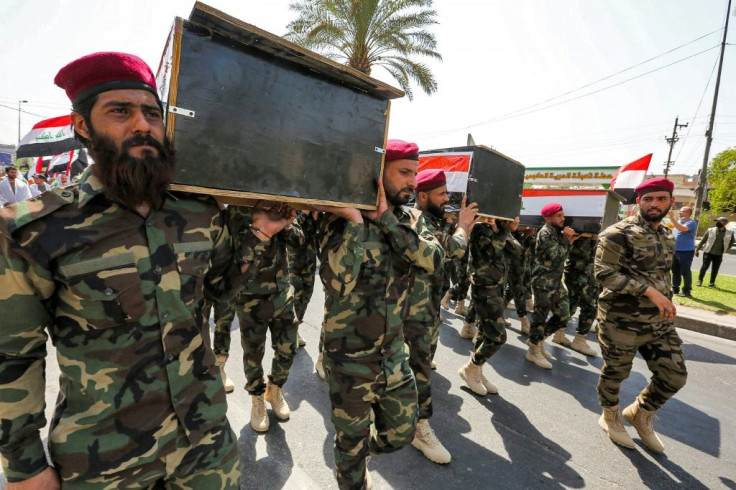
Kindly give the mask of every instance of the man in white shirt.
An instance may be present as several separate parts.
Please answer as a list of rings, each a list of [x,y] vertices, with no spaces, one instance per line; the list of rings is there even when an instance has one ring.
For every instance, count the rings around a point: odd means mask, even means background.
[[[40,173],[38,173],[33,176],[34,183],[30,184],[29,188],[31,192],[32,198],[51,188],[48,184],[44,175]]]
[[[0,182],[0,206],[4,207],[8,204],[28,199],[32,197],[28,184],[21,179],[18,179],[18,170],[14,165],[10,165],[5,168],[6,178]]]

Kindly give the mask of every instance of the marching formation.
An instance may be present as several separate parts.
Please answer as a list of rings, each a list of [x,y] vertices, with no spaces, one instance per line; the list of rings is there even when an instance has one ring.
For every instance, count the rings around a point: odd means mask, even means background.
[[[388,140],[376,211],[318,205],[299,213],[283,203],[259,201],[255,206],[218,206],[213,198],[169,190],[176,154],[164,131],[162,105],[150,67],[133,55],[95,52],[63,67],[54,81],[71,98],[74,130],[95,161],[75,181],[0,210],[0,313],[6,322],[0,344],[0,451],[8,488],[146,488],[235,489],[240,485],[236,437],[226,417],[226,395],[237,388],[227,376],[231,323],[238,317],[247,391],[252,401],[250,426],[257,432],[269,431],[268,405],[279,420],[289,419],[290,409],[282,390],[301,342],[298,330],[318,276],[326,295],[317,369],[326,382],[335,434],[334,448],[336,481],[342,489],[370,488],[369,456],[390,453],[411,444],[436,464],[451,464],[452,457],[429,425],[433,412],[432,373],[443,307],[465,316],[460,336],[472,340],[472,352],[457,377],[478,397],[500,393],[484,365],[507,342],[505,311],[512,299],[528,342],[525,360],[546,371],[555,368],[544,342],[549,338],[586,356],[599,355],[586,341],[596,319],[603,364],[597,389],[602,410],[599,425],[613,441],[627,448],[636,447],[622,422],[625,418],[653,452],[665,451],[651,424],[654,413],[685,384],[687,376],[679,338],[673,326],[672,279],[674,236],[661,222],[673,204],[671,182],[663,178],[646,181],[636,189],[639,212],[595,236],[581,235],[566,225],[562,205],[550,202],[541,211],[545,223],[538,231],[515,220],[480,219],[477,204],[464,201],[456,215],[447,215],[447,178],[443,170],[418,170],[418,145],[400,140]],[[48,460],[43,442],[46,341],[49,335],[56,348],[61,371],[59,400],[49,429]],[[638,351],[652,370],[650,385],[621,413],[619,391]],[[274,355],[267,377],[262,364],[269,331]],[[567,322],[580,309],[573,341],[566,336]],[[214,339],[209,339],[209,317],[214,308]],[[705,249],[716,253],[710,237]]]

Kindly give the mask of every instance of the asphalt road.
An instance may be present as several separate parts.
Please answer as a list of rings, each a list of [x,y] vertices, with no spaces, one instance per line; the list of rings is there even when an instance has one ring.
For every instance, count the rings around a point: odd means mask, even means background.
[[[435,408],[431,424],[454,458],[451,464],[442,467],[430,462],[412,447],[371,459],[370,468],[375,489],[543,488],[684,488],[693,489],[736,488],[736,343],[687,331],[681,331],[689,374],[688,385],[658,413],[657,429],[667,449],[666,455],[656,455],[644,449],[632,428],[628,429],[637,442],[635,451],[616,447],[597,426],[599,411],[595,387],[602,360],[598,357],[589,362],[582,355],[554,345],[548,349],[555,355],[553,371],[543,371],[524,360],[524,337],[519,334],[519,322],[513,317],[507,344],[485,367],[485,374],[501,388],[498,396],[477,397],[463,387],[456,371],[470,356],[471,343],[459,337],[460,318],[445,312],[436,359],[439,368],[433,377]],[[245,489],[335,489],[333,473],[332,432],[326,388],[313,370],[322,315],[322,291],[318,286],[300,333],[309,342],[297,354],[290,379],[285,386],[286,397],[293,411],[290,421],[278,422],[272,415],[270,432],[259,436],[249,427],[250,400],[242,388],[244,381],[238,330],[234,330],[231,360],[227,370],[239,388],[228,397],[230,421],[239,438]],[[637,357],[632,374],[621,389],[622,406],[628,405],[645,385],[650,375],[643,360]],[[55,399],[58,369],[52,359],[48,364],[47,412],[51,411]]]

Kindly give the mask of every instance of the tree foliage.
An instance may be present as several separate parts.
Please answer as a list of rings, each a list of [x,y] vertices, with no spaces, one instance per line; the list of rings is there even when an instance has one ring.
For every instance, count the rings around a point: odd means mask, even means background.
[[[425,93],[430,94],[437,90],[437,83],[428,66],[416,60],[417,56],[441,60],[441,56],[436,50],[437,45],[435,37],[427,28],[437,23],[435,10],[431,9],[433,0],[302,0],[291,3],[288,7],[299,16],[287,25],[286,38],[309,49],[314,50],[332,59],[344,62],[349,66],[369,75],[374,66],[379,66],[387,70],[397,81],[408,97],[412,99],[411,81],[417,83]]]
[[[708,193],[711,210],[716,213],[731,212],[736,212],[736,148],[729,148],[715,156],[711,161],[708,171],[708,180],[710,189]]]

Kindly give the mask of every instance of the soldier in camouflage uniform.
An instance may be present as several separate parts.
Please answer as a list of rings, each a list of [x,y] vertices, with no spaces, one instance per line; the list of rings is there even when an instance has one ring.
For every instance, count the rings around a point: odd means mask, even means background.
[[[529,336],[530,326],[528,316],[531,304],[531,274],[535,241],[535,228],[525,227],[515,230],[511,235],[520,246],[520,251],[512,245],[507,246],[507,258],[509,265],[509,270],[504,297],[505,304],[509,303],[513,298],[517,315],[520,320],[522,332]]]
[[[377,212],[362,212],[349,208],[320,207],[331,214],[324,219],[320,228],[320,276],[326,292],[324,330],[324,366],[332,409],[332,419],[335,429],[335,460],[337,480],[340,489],[360,489],[370,486],[366,463],[367,455],[396,451],[413,440],[417,419],[417,393],[415,379],[408,361],[408,352],[402,329],[409,307],[408,296],[415,269],[420,268],[430,273],[439,270],[444,259],[442,247],[423,223],[421,214],[403,206],[410,198],[415,187],[418,158],[417,145],[390,139],[387,144],[383,177],[379,184]],[[371,423],[371,410],[375,419]]]
[[[269,402],[277,419],[286,420],[290,417],[290,409],[283,395],[283,386],[287,380],[297,347],[297,324],[294,313],[294,289],[290,282],[286,244],[297,248],[303,246],[304,235],[296,223],[292,224],[270,239],[269,247],[258,256],[259,270],[253,281],[248,284],[236,298],[236,311],[240,327],[244,369],[246,378],[246,388],[252,399],[251,426],[257,432],[266,432],[270,425],[265,403]],[[237,247],[240,238],[248,235],[252,228],[251,208],[230,205],[227,210],[227,221]],[[265,382],[262,362],[265,351],[266,337],[269,330],[274,354],[267,383]],[[280,212],[289,207],[284,205]]]
[[[648,386],[643,389],[634,402],[623,411],[623,417],[635,427],[644,444],[657,453],[664,452],[664,446],[652,428],[652,419],[658,409],[686,384],[687,374],[681,346],[682,342],[676,331],[673,321],[676,313],[675,306],[671,301],[672,289],[670,270],[674,252],[674,241],[672,232],[660,222],[674,203],[672,196],[674,185],[668,179],[656,178],[644,182],[636,188],[639,212],[608,228],[601,233],[595,256],[595,276],[603,288],[598,304],[599,341],[604,362],[598,385],[599,402],[604,410],[598,424],[614,442],[629,448],[635,448],[634,442],[623,427],[619,405],[620,384],[629,376],[637,351],[643,357],[652,373]]]
[[[409,315],[403,326],[405,340],[409,348],[409,363],[415,375],[418,395],[418,421],[416,433],[412,445],[421,451],[427,458],[436,463],[445,464],[451,462],[451,455],[438,439],[429,423],[433,411],[431,393],[432,360],[439,336],[440,318],[440,304],[446,275],[443,268],[430,273],[418,268],[409,299]],[[445,252],[446,264],[452,259],[462,257],[467,247],[468,232],[472,229],[477,211],[477,204],[472,204],[466,207],[464,198],[459,214],[457,228],[447,234],[444,216],[444,208],[449,200],[444,171],[431,169],[419,172],[417,176],[417,187],[416,208],[421,211],[426,226],[442,246]],[[419,219],[413,222],[419,224]]]
[[[483,366],[503,345],[507,341],[506,326],[503,320],[504,306],[504,288],[507,271],[507,264],[504,253],[511,230],[518,226],[518,221],[492,219],[488,222],[475,224],[471,233],[469,246],[471,259],[469,265],[471,286],[471,313],[475,314],[474,318],[466,318],[466,323],[474,322],[478,324],[478,332],[474,339],[474,350],[467,363],[459,371],[459,375],[470,389],[478,395],[497,394],[499,389],[483,375]]]
[[[534,310],[528,343],[529,349],[525,357],[529,361],[544,369],[552,369],[552,365],[547,359],[551,357],[544,347],[544,338],[564,328],[570,317],[568,295],[562,283],[564,265],[570,245],[575,239],[575,232],[569,227],[564,227],[564,212],[560,203],[548,203],[542,209],[541,213],[545,220],[545,224],[537,235],[532,280],[534,296]],[[552,316],[547,319],[551,311]]]
[[[569,347],[588,356],[597,356],[596,351],[591,348],[586,339],[597,313],[597,300],[599,292],[599,287],[594,275],[594,264],[595,250],[597,243],[597,236],[581,236],[571,245],[564,270],[564,277],[565,285],[568,291],[570,314],[573,316],[579,305],[580,311],[575,337]]]
[[[287,244],[288,260],[290,276],[290,281],[294,288],[294,309],[297,325],[301,324],[313,293],[316,273],[318,245],[316,212],[298,211],[296,223],[304,235],[303,245],[297,248]],[[301,348],[305,343],[297,332],[298,344]]]
[[[226,393],[230,393],[234,391],[235,386],[225,372],[225,365],[228,359],[231,335],[231,329],[232,323],[235,317],[235,300],[223,301],[205,299],[202,305],[202,312],[203,328],[209,328],[209,321],[210,313],[214,308],[214,318],[215,322],[214,326],[213,351],[216,357],[216,361],[219,367]]]
[[[0,452],[8,490],[22,484],[24,488],[57,489],[61,487],[93,489],[173,487],[185,489],[238,488],[239,471],[236,438],[226,419],[225,395],[206,332],[195,314],[205,291],[212,297],[224,297],[227,291],[237,291],[258,269],[253,259],[264,243],[252,233],[245,237],[235,255],[213,199],[165,191],[173,169],[171,143],[165,139],[162,111],[151,70],[138,57],[120,53],[96,53],[70,63],[58,73],[55,82],[66,90],[73,104],[72,121],[77,134],[97,163],[85,170],[77,184],[55,189],[30,200],[0,210],[0,313],[3,319],[3,334],[0,338],[0,396],[3,401],[0,429]],[[45,359],[48,334],[55,345],[61,374],[59,395],[47,442],[53,468],[48,465],[40,432],[44,425]],[[288,223],[258,212],[254,219],[265,233],[277,232]]]
[[[464,316],[468,314],[468,310],[465,305],[465,300],[467,297],[470,286],[468,267],[469,257],[469,252],[468,251],[459,259],[454,259],[448,265],[448,273],[452,285],[442,299],[442,307],[449,311],[451,300],[456,302],[455,311],[456,315]]]

